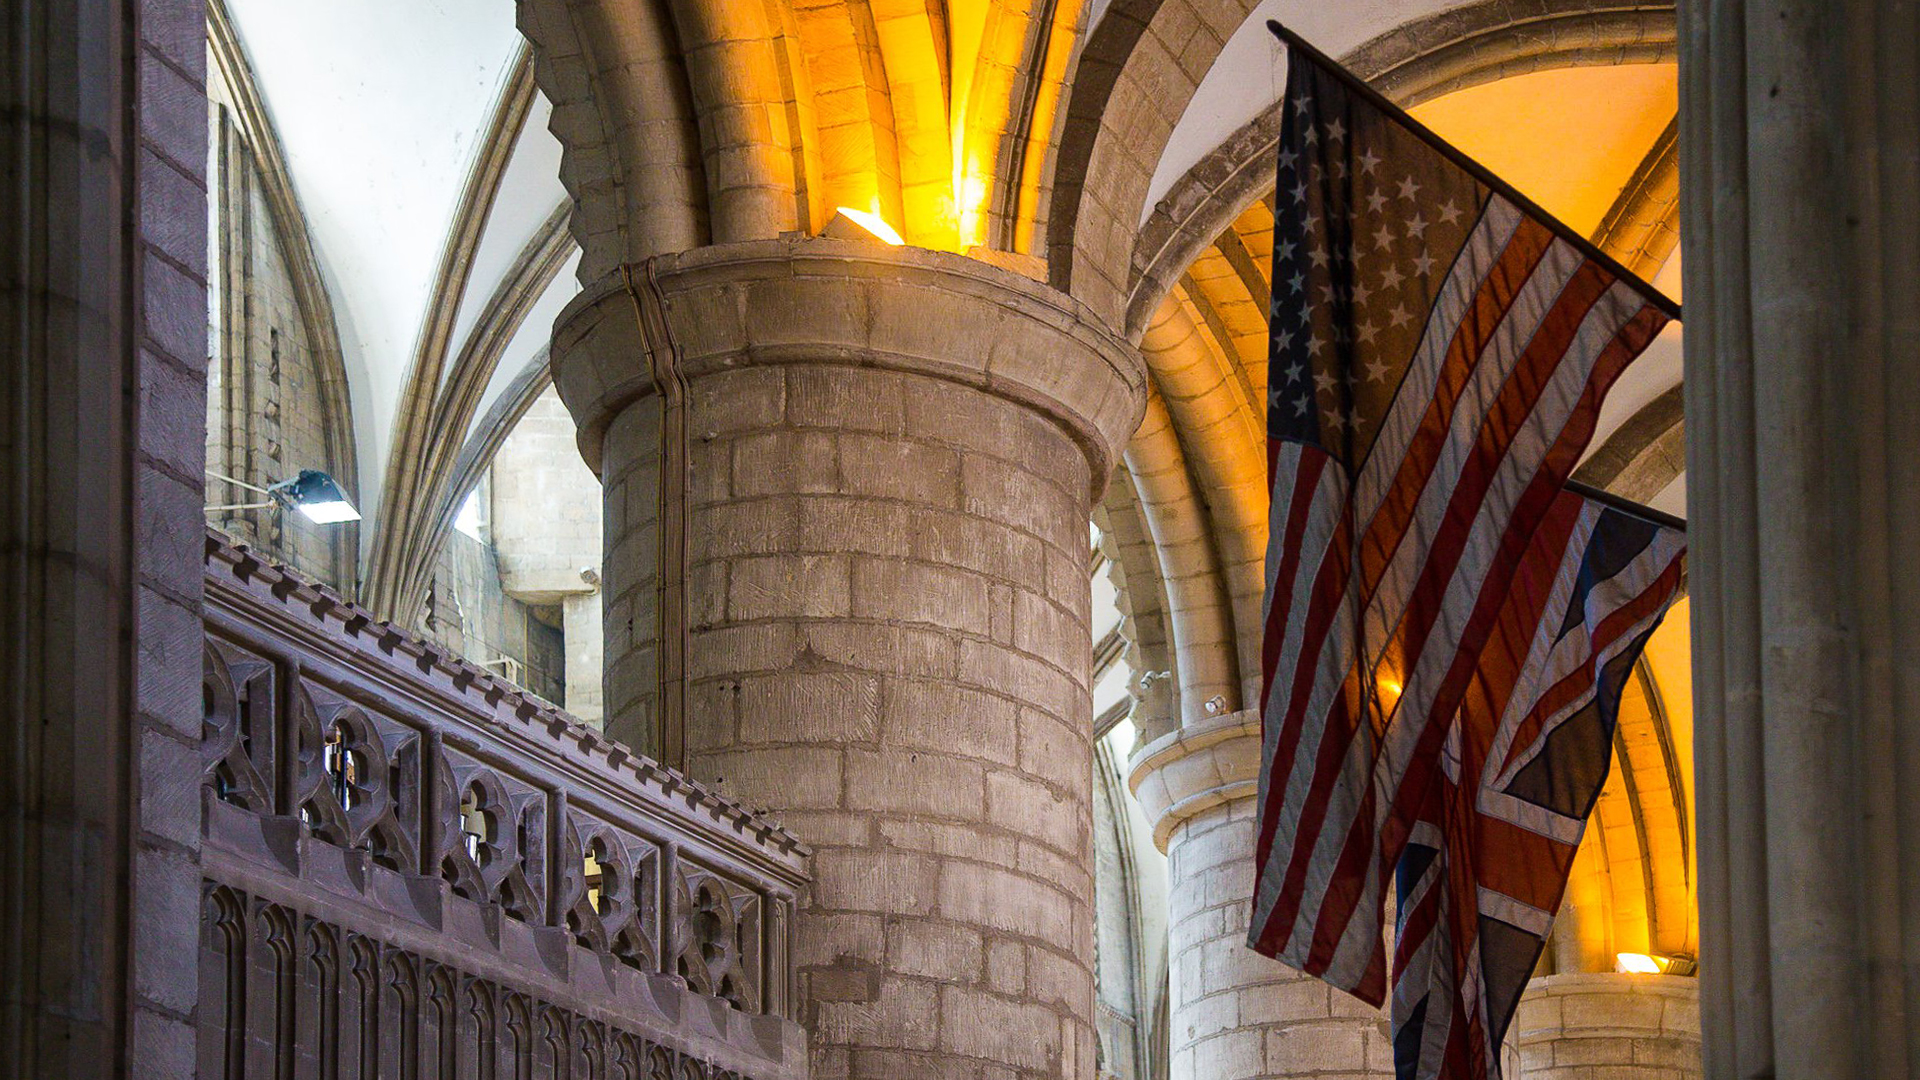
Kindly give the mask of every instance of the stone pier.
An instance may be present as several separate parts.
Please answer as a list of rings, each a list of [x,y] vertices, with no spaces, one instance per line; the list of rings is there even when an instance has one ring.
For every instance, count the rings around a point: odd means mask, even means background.
[[[1253,890],[1258,771],[1261,751],[1259,714],[1248,710],[1195,721],[1138,749],[1131,759],[1131,785],[1155,831],[1155,841],[1168,855],[1171,1002],[1170,1045],[1172,1080],[1279,1080],[1285,1078],[1376,1080],[1392,1076],[1392,1049],[1385,1014],[1315,979],[1251,951],[1246,945]]]
[[[954,255],[854,242],[782,239],[702,248],[618,273],[582,294],[556,325],[555,381],[580,426],[582,451],[604,480],[606,533],[604,581],[608,731],[682,752],[688,772],[767,808],[815,846],[813,897],[797,922],[797,954],[817,1080],[956,1077],[1093,1078],[1088,565],[1089,510],[1139,417],[1145,378],[1137,355],[1062,295],[1026,278]],[[676,557],[671,497],[662,501],[661,466],[685,453],[685,561]],[[662,403],[685,393],[685,447]]]
[[[1552,975],[1534,979],[1525,990],[1508,1034],[1508,1043],[1518,1052],[1519,1067],[1514,1080],[1585,1080],[1603,1075],[1611,1080],[1697,1080],[1702,1076],[1698,980],[1689,977],[1606,972]]]
[[[1920,932],[1920,741],[1920,458],[1912,447],[1920,407],[1920,117],[1920,10],[1877,0],[1783,0],[1765,5],[1680,4],[1682,181],[1686,252],[1686,432],[1696,745],[1701,997],[1707,1076],[1829,1080],[1914,1077],[1920,1068],[1914,973]]]

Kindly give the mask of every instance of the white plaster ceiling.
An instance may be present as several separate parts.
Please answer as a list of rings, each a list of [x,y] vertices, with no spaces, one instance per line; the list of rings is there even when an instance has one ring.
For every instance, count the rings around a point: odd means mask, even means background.
[[[521,40],[511,0],[339,0],[324,5],[275,0],[227,0],[262,97],[277,130],[335,310],[354,410],[362,508],[371,517],[379,504],[394,418],[456,207]],[[537,105],[515,152],[529,160],[510,170],[493,210],[500,234],[483,239],[462,311],[461,334],[533,229],[565,195],[557,179],[558,145],[546,131],[546,107]],[[509,354],[501,364],[517,370],[528,357]]]
[[[536,94],[500,184],[486,230],[473,255],[471,282],[456,319],[455,341],[463,339],[487,305],[494,288],[557,205],[566,200],[566,193],[558,178],[563,148],[548,129],[552,107],[542,94]]]

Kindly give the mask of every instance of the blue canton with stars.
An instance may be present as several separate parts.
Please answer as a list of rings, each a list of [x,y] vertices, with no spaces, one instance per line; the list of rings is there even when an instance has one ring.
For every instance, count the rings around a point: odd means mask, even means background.
[[[1317,446],[1353,468],[1364,460],[1420,342],[1437,294],[1485,207],[1489,193],[1476,179],[1316,64],[1288,63],[1288,87],[1277,160],[1268,383],[1268,438]]]

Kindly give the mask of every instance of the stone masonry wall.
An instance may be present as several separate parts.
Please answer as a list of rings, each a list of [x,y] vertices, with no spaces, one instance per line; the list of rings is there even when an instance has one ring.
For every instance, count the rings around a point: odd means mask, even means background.
[[[1521,1080],[1696,1080],[1703,1075],[1698,980],[1689,977],[1612,973],[1580,973],[1532,979],[1521,1000],[1508,1036],[1509,1045],[1517,1047],[1520,1066],[1516,1075]]]
[[[581,571],[599,569],[603,542],[601,485],[580,457],[575,423],[553,389],[541,394],[502,443],[491,467],[489,534],[498,553],[503,587],[526,602],[552,604],[568,595],[591,592],[595,587]]]
[[[790,238],[701,248],[590,285],[559,319],[552,353],[556,384],[580,427],[582,453],[604,479],[608,731],[657,726],[648,697],[667,689],[651,654],[662,457],[687,452],[685,609],[666,580],[665,644],[685,647],[685,716],[658,724],[673,745],[683,735],[686,772],[777,814],[815,846],[815,883],[795,931],[815,1080],[922,1078],[1089,1080],[1094,1074],[1088,519],[1098,486],[1137,420],[1145,382],[1138,355],[1067,298],[1019,275],[949,254],[869,243]],[[686,442],[664,445],[658,376],[687,385]]]
[[[1085,457],[1055,426],[1020,406],[932,378],[823,365],[747,369],[696,382],[688,770],[747,800],[769,803],[816,847],[814,904],[799,923],[798,958],[817,1047],[816,1077],[973,1076],[981,1063],[1006,1062],[1030,1077],[1092,1077],[1091,777]]]
[[[1238,797],[1179,823],[1168,840],[1170,948],[1173,992],[1170,1040],[1172,1080],[1269,1080],[1305,1078],[1368,1080],[1392,1075],[1392,1047],[1386,1019],[1379,1010],[1247,948],[1246,936],[1251,914],[1256,799]]]
[[[346,473],[344,448],[333,445],[338,418],[327,417],[312,334],[297,302],[282,239],[267,204],[255,152],[232,117],[230,95],[217,74],[210,79],[210,271],[207,420],[207,468],[262,487],[309,468],[326,471],[356,497],[355,478]],[[319,526],[296,513],[271,510],[235,511],[213,520],[222,530],[351,595],[356,587],[359,522]],[[262,496],[209,477],[205,481],[209,505],[262,501]]]

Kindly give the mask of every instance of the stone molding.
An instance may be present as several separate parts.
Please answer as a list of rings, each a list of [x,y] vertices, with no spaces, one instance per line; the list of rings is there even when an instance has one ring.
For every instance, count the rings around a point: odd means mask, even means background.
[[[1170,733],[1141,747],[1129,758],[1129,785],[1153,829],[1155,845],[1165,853],[1174,829],[1183,822],[1225,802],[1255,797],[1261,756],[1261,721],[1257,710],[1243,710],[1206,718]]]
[[[1139,354],[1072,298],[1017,273],[953,254],[862,242],[792,237],[712,246],[657,258],[600,279],[572,302],[555,323],[553,377],[579,426],[581,452],[598,472],[607,428],[630,404],[656,393],[638,318],[640,288],[655,294],[671,341],[654,343],[676,351],[678,371],[689,380],[741,366],[823,361],[896,370],[960,383],[1039,411],[1065,430],[1087,455],[1096,489],[1103,488],[1141,416],[1147,379]]]

